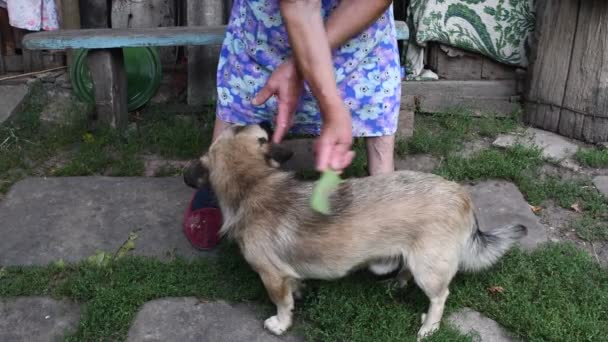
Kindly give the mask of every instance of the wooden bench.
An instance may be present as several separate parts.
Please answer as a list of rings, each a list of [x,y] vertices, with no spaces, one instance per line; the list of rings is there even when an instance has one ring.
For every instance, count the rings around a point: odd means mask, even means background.
[[[123,60],[122,47],[141,47],[221,45],[225,35],[226,26],[189,26],[182,27],[133,28],[129,29],[95,29],[61,30],[31,33],[24,37],[23,44],[27,49],[38,50],[90,49],[87,55],[87,64],[92,78],[96,110],[99,120],[118,129],[123,129],[128,124],[127,97],[127,83]],[[397,40],[406,40],[409,36],[406,22],[396,21]]]

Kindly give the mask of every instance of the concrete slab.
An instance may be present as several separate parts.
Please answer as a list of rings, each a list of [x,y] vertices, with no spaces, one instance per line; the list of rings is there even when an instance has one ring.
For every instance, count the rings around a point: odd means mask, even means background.
[[[600,193],[604,194],[603,195],[608,197],[608,176],[598,176],[593,179],[593,183]]]
[[[100,177],[66,177],[62,178],[29,178],[15,184],[0,206],[0,265],[31,265],[46,264],[61,258],[65,261],[77,261],[94,254],[98,250],[114,252],[129,238],[129,233],[135,231],[138,236],[133,254],[151,256],[167,259],[174,254],[186,257],[191,257],[212,254],[197,251],[189,244],[182,232],[183,215],[194,191],[185,185],[181,177],[161,178],[130,177],[126,178]]]
[[[7,120],[11,116],[16,112],[28,93],[29,89],[28,89],[27,85],[22,84],[18,85],[0,85],[0,124]]]
[[[214,302],[206,302],[190,297],[182,297],[180,298],[168,298],[151,301],[145,304],[137,314],[128,334],[127,342],[169,341],[192,342],[204,341],[209,342],[242,342],[304,341],[290,332],[280,337],[274,336],[263,328],[264,315],[258,314],[253,306],[242,304],[232,305],[222,301]]]
[[[75,120],[88,116],[91,109],[89,105],[78,100],[74,94],[70,91],[59,87],[58,88],[49,90],[49,102],[43,109],[40,115],[40,121],[44,124],[62,126],[71,123]]]
[[[80,317],[80,309],[77,304],[67,301],[59,301],[44,297],[16,297],[18,298],[0,299],[0,341],[62,341],[64,336],[75,331],[78,325]]]
[[[483,342],[506,342],[519,341],[495,321],[469,308],[464,308],[448,316],[447,321],[464,334],[468,334],[471,333],[475,338],[473,340]]]
[[[579,146],[566,138],[554,133],[534,128],[527,128],[524,133],[520,135],[510,134],[500,136],[493,142],[493,146],[505,148],[514,146],[518,143],[528,147],[533,147],[535,146],[542,149],[542,154],[543,158],[559,162],[564,159],[572,157],[578,150]]]
[[[485,181],[469,188],[475,206],[475,210],[481,231],[489,231],[495,228],[511,224],[522,224],[526,226],[528,230],[528,234],[518,242],[525,250],[531,250],[548,240],[547,233],[545,228],[540,221],[540,218],[535,215],[519,190],[513,183],[502,181]]]

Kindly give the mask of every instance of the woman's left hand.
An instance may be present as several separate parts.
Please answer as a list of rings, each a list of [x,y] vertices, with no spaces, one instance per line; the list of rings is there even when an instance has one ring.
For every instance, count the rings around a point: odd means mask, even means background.
[[[294,60],[290,58],[275,69],[262,89],[258,93],[253,100],[253,105],[260,105],[266,102],[273,95],[277,96],[278,108],[278,112],[275,119],[276,127],[272,139],[273,143],[279,143],[286,134],[293,124],[295,114],[304,86],[302,77],[298,73]]]

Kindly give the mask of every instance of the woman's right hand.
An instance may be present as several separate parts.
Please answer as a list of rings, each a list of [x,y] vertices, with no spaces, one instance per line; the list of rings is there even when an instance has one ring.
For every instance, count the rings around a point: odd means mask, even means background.
[[[276,127],[272,139],[273,143],[279,143],[286,134],[293,124],[295,114],[304,86],[303,80],[297,70],[294,60],[290,58],[278,66],[271,75],[264,86],[253,99],[253,104],[257,106],[263,104],[273,95],[277,96],[278,112],[275,121]]]

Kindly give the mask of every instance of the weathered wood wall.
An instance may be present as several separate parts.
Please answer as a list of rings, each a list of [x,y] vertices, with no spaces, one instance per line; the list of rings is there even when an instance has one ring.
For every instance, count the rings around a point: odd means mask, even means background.
[[[111,15],[111,24],[112,28],[142,28],[165,27],[176,26],[176,4],[174,0],[150,0],[144,1],[122,0],[115,0],[112,2]],[[161,61],[164,65],[172,64],[176,63],[178,47],[163,47],[159,49]]]
[[[553,131],[565,136],[593,143],[608,141],[608,2],[601,0],[537,0],[538,21],[535,36],[536,43],[533,48],[525,97],[525,121],[531,125]]]
[[[187,94],[188,104],[193,105],[198,105],[212,103],[216,98],[216,76],[220,47],[218,44],[217,46],[189,46],[187,50],[188,60],[188,89]],[[187,26],[223,25],[227,23],[228,12],[231,8],[231,1],[214,1],[188,0],[187,5]]]

